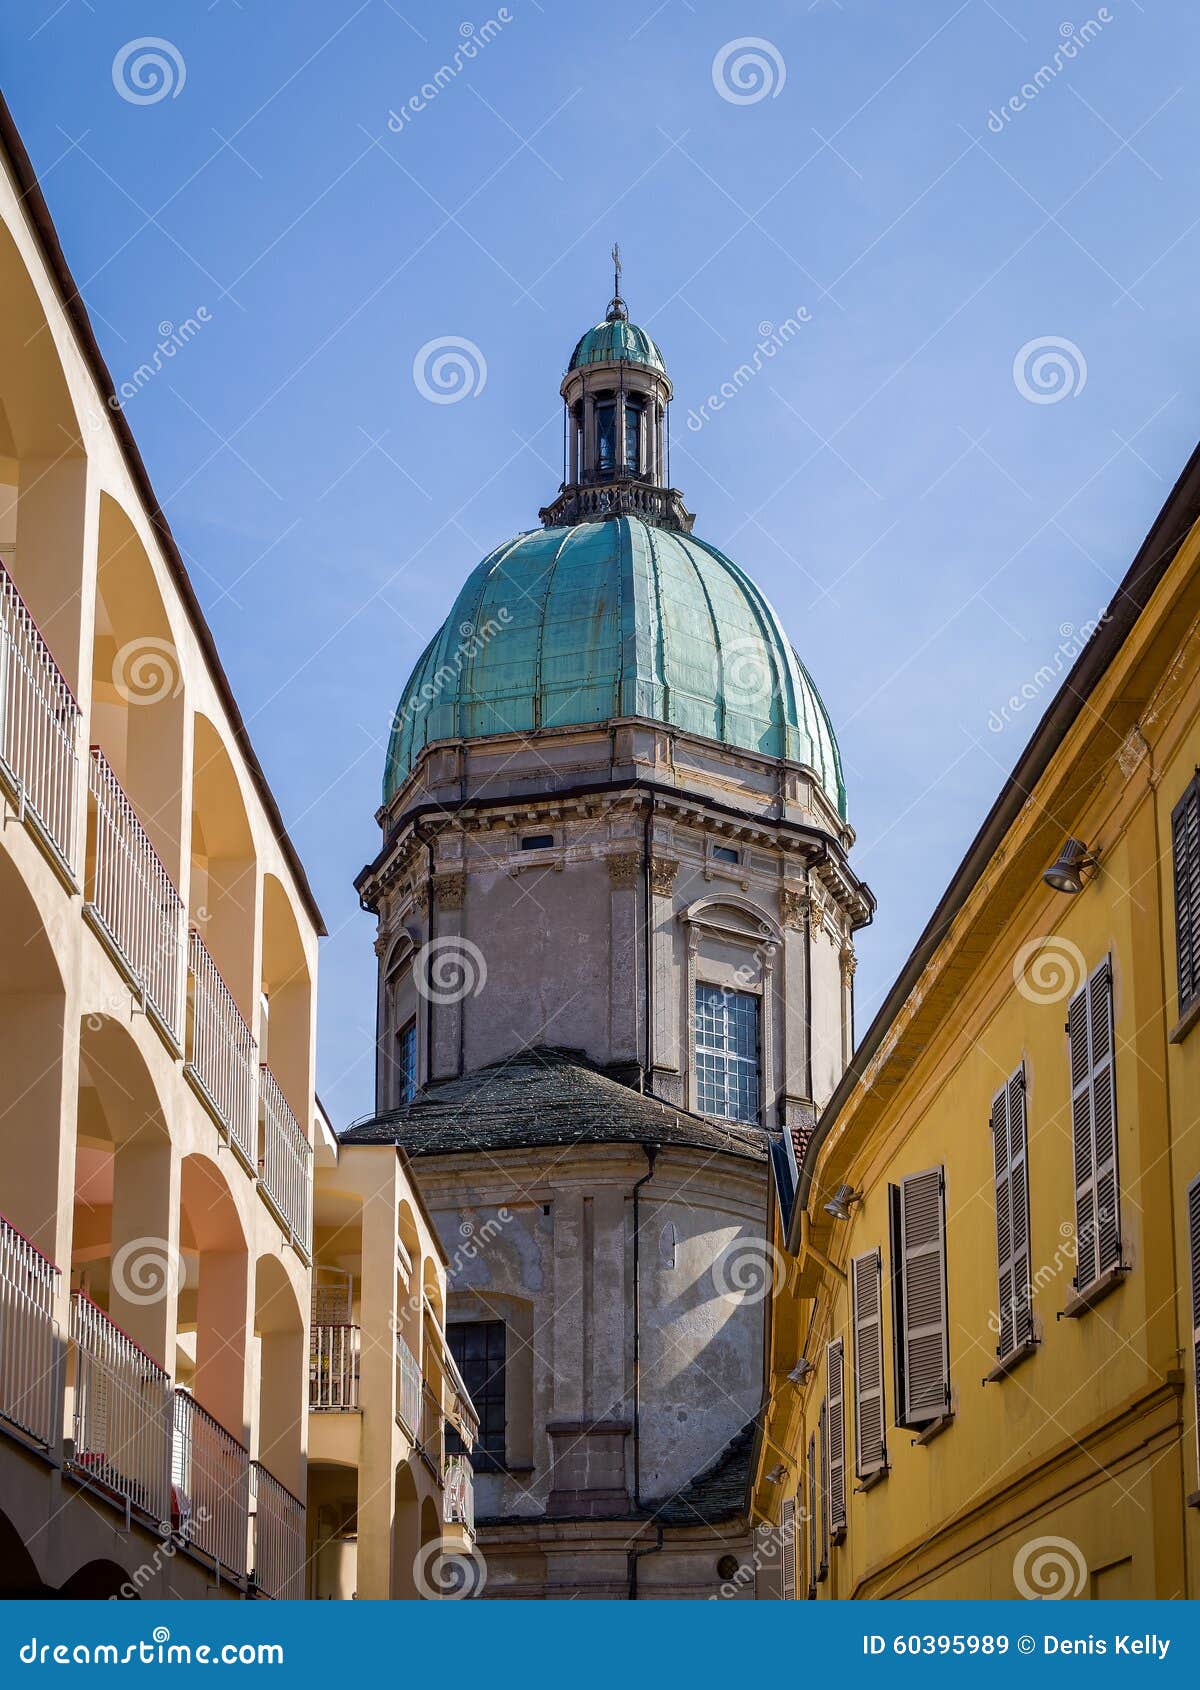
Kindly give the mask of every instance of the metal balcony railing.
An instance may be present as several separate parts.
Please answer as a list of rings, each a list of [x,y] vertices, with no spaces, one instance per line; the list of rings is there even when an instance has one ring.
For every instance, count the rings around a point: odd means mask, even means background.
[[[103,930],[136,987],[177,1045],[182,1040],[184,985],[184,905],[119,780],[99,747],[92,748],[89,766],[89,788],[95,803],[94,857],[88,910]]]
[[[185,1390],[174,1392],[173,1439],[171,1469],[174,1498],[174,1524],[182,1537],[233,1577],[244,1577],[247,1572],[250,1462],[248,1450]]]
[[[80,1290],[71,1296],[71,1330],[74,1381],[73,1444],[68,1465],[165,1528],[171,1520],[171,1461],[172,1387],[169,1375]]]
[[[349,1411],[359,1409],[359,1376],[360,1328],[354,1324],[313,1324],[310,1330],[309,1409],[324,1411]]]
[[[299,1242],[307,1254],[311,1248],[311,1147],[268,1066],[260,1066],[259,1098],[261,1125],[260,1179],[264,1191],[294,1239]]]
[[[259,1592],[271,1598],[297,1600],[304,1596],[305,1534],[305,1506],[258,1461],[250,1464],[250,1491],[253,1508],[253,1581]]]
[[[67,870],[75,876],[78,769],[79,708],[8,571],[0,563],[0,769],[15,793],[19,808],[32,816]]]
[[[218,1121],[249,1162],[254,1163],[256,1109],[257,1047],[249,1028],[199,933],[193,929],[188,939],[188,983],[189,1025],[186,1070],[200,1089]]]
[[[419,1365],[407,1342],[398,1333],[395,1338],[395,1352],[396,1372],[395,1415],[414,1442],[420,1438],[422,1427],[422,1379]]]
[[[60,1422],[61,1391],[54,1309],[60,1270],[0,1214],[0,1416],[46,1449],[56,1442]]]
[[[423,1380],[421,1395],[421,1427],[419,1441],[421,1449],[437,1473],[442,1473],[445,1456],[445,1423],[443,1409],[438,1396],[432,1389],[427,1381]]]
[[[464,1442],[470,1447],[477,1441],[479,1433],[479,1420],[467,1387],[447,1341],[443,1346],[442,1353],[447,1393],[446,1413]]]
[[[473,1471],[469,1457],[464,1454],[451,1454],[446,1457],[443,1475],[443,1523],[460,1526],[470,1533],[474,1534],[474,1508]]]

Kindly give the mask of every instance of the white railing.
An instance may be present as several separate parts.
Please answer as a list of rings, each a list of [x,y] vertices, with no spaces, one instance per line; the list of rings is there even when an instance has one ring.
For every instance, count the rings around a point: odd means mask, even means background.
[[[259,1097],[262,1130],[260,1168],[260,1178],[263,1189],[283,1221],[307,1253],[311,1247],[311,1148],[269,1067],[261,1065]]]
[[[422,1378],[419,1365],[408,1343],[397,1333],[395,1339],[396,1385],[396,1399],[395,1414],[414,1442],[419,1438],[421,1430],[422,1400]]]
[[[438,1474],[442,1472],[445,1458],[445,1423],[444,1414],[440,1400],[427,1381],[422,1381],[421,1400],[421,1426],[419,1440],[420,1448]]]
[[[189,1016],[187,1071],[198,1085],[222,1126],[248,1159],[254,1161],[257,1061],[257,1047],[250,1030],[199,933],[194,929],[189,933],[188,958]]]
[[[259,1592],[271,1598],[297,1600],[304,1596],[303,1580],[305,1557],[305,1506],[259,1462],[252,1462],[250,1469],[250,1491],[253,1504],[253,1581]]]
[[[92,747],[89,769],[89,788],[95,803],[95,828],[90,911],[97,918],[143,996],[177,1043],[182,1039],[184,971],[184,906],[121,784],[99,747]]]
[[[19,804],[32,813],[70,872],[75,873],[79,708],[8,571],[0,562],[0,766],[16,792]]]
[[[114,1323],[83,1292],[72,1294],[71,1316],[74,1368],[73,1446],[68,1464],[95,1484],[111,1492],[158,1524],[166,1525],[171,1519],[171,1382],[166,1372]]]
[[[479,1420],[467,1387],[448,1344],[443,1342],[442,1355],[443,1365],[449,1396],[447,1413],[464,1442],[470,1447],[477,1441],[479,1433]]]
[[[171,1464],[175,1525],[182,1538],[234,1577],[244,1577],[247,1571],[250,1463],[248,1450],[186,1391],[177,1390],[174,1397],[174,1438]]]
[[[0,1214],[0,1416],[47,1449],[57,1440],[61,1397],[54,1305],[60,1270],[19,1232]]]
[[[462,1526],[470,1533],[474,1534],[474,1508],[473,1471],[469,1458],[464,1454],[451,1454],[446,1457],[443,1475],[443,1522],[448,1525]]]
[[[356,1410],[359,1406],[359,1372],[360,1330],[358,1326],[343,1324],[313,1324],[310,1331],[310,1372],[309,1405],[311,1410],[334,1411]]]

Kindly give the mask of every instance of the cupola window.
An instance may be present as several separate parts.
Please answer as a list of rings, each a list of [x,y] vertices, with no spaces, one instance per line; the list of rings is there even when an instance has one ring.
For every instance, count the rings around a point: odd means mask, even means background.
[[[755,994],[733,991],[718,986],[697,983],[694,1008],[696,1087],[699,1112],[707,1116],[757,1123],[760,1109],[759,1000]]]
[[[600,475],[613,475],[616,463],[616,407],[612,401],[597,403],[595,411],[597,448],[597,467]]]
[[[635,474],[639,471],[641,457],[640,446],[642,411],[641,405],[633,403],[627,403],[625,408],[626,430],[625,453],[625,468],[628,473]]]

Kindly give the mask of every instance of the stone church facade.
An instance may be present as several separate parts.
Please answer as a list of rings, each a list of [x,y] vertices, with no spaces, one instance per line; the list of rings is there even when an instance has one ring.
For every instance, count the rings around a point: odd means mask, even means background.
[[[631,322],[618,291],[605,319],[579,341],[564,379],[564,479],[539,528],[496,548],[471,575],[408,682],[394,721],[381,811],[382,849],[356,882],[364,905],[378,917],[377,1111],[343,1140],[398,1144],[411,1158],[450,1262],[447,1334],[481,1417],[473,1461],[485,1596],[695,1597],[768,1594],[769,1581],[735,1573],[756,1563],[746,1495],[756,1420],[763,1404],[763,1326],[773,1264],[767,1241],[768,1160],[805,1141],[852,1050],[853,933],[870,919],[874,901],[847,861],[852,841],[835,737],[821,701],[769,605],[739,566],[697,538],[665,461],[671,383],[655,343]]]

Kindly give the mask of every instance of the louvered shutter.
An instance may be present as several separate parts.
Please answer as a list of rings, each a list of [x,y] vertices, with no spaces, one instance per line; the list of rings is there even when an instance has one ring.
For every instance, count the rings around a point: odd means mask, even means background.
[[[783,1502],[781,1514],[782,1558],[782,1593],[784,1599],[792,1600],[796,1599],[796,1572],[795,1505],[794,1499],[788,1498]]]
[[[1178,998],[1180,1016],[1200,997],[1200,775],[1196,775],[1172,813],[1172,846],[1175,904]]]
[[[882,1309],[882,1253],[877,1249],[852,1259],[851,1272],[855,1461],[857,1477],[864,1479],[886,1468]]]
[[[817,1455],[816,1432],[810,1435],[807,1466],[808,1526],[807,1538],[808,1544],[808,1582],[810,1593],[814,1593],[819,1576],[818,1565],[818,1538]]]
[[[997,1247],[999,1340],[996,1354],[1005,1358],[1033,1338],[1030,1264],[1027,1135],[1024,1068],[1019,1069],[993,1099],[991,1117],[994,1157]]]
[[[826,1361],[828,1399],[828,1421],[829,1527],[831,1539],[839,1542],[846,1530],[846,1459],[845,1436],[844,1340],[840,1337],[827,1344]]]
[[[820,1556],[818,1577],[824,1577],[828,1567],[828,1560],[830,1528],[828,1419],[828,1395],[821,1402],[818,1421],[822,1502],[821,1513]]]
[[[1084,1291],[1121,1259],[1111,962],[1107,957],[1070,1002],[1067,1021],[1072,1089],[1072,1128],[1075,1162],[1077,1267],[1075,1287]]]
[[[905,1423],[916,1427],[938,1419],[949,1411],[949,1374],[943,1172],[940,1167],[903,1178],[900,1189],[900,1216],[902,1237],[905,1401]]]
[[[1198,1477],[1196,1486],[1200,1490],[1200,1175],[1190,1185],[1187,1196],[1190,1261],[1193,1381],[1195,1390]]]

